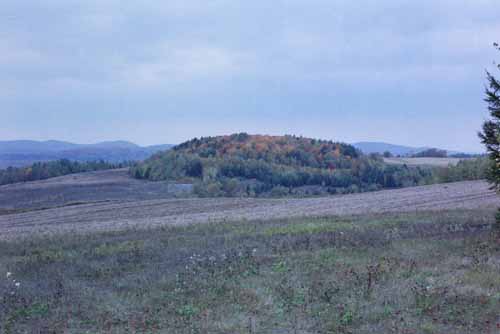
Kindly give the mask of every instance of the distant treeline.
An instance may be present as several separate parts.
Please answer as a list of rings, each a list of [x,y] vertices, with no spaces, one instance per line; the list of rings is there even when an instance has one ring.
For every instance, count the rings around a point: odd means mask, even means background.
[[[434,148],[430,148],[414,154],[410,156],[416,158],[443,158],[447,157],[456,158],[478,158],[485,155],[478,154],[458,153],[448,154],[447,150],[442,150]]]
[[[420,158],[421,157],[429,157],[442,158],[447,157],[447,151],[434,148],[430,148],[417,153],[412,155],[412,157]]]
[[[382,156],[376,154],[364,155],[350,145],[292,136],[275,137],[267,136],[251,136],[243,133],[227,136],[194,139],[175,147],[170,151],[158,154],[130,169],[135,178],[154,180],[173,180],[195,183],[195,192],[201,196],[262,196],[315,195],[362,192],[390,188],[395,188],[463,180],[470,180],[484,178],[486,161],[464,161],[455,167],[451,166],[444,168],[422,167],[408,167],[404,165],[391,165],[384,163]]]
[[[481,157],[465,159],[460,161],[455,165],[450,165],[447,167],[435,167],[433,171],[435,183],[439,183],[454,182],[470,180],[477,180],[486,179],[491,168],[491,160],[486,156],[481,156]]]
[[[384,164],[382,159],[375,159],[371,157],[361,157],[352,162],[347,166],[348,161],[344,161],[344,168],[334,169],[325,169],[306,167],[294,167],[266,162],[262,160],[250,159],[246,160],[238,157],[228,158],[203,158],[190,154],[172,151],[165,154],[160,161],[148,162],[132,168],[132,175],[138,178],[153,180],[184,180],[195,183],[195,191],[198,195],[210,197],[217,196],[255,196],[312,195],[346,193],[419,185],[431,182],[433,176],[431,170],[427,168],[409,168],[402,166]]]
[[[60,176],[77,173],[93,171],[104,170],[128,167],[135,164],[131,162],[115,163],[110,163],[103,161],[81,162],[72,161],[65,159],[60,160],[44,162],[38,162],[26,167],[10,167],[6,169],[0,170],[0,185],[39,180]]]

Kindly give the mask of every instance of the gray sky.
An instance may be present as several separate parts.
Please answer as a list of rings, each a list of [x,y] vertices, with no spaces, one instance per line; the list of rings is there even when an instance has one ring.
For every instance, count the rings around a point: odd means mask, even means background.
[[[500,40],[500,7],[497,0],[374,0],[370,1],[324,0],[239,1],[233,0],[136,1],[112,0],[47,0],[41,1],[3,0],[0,9],[0,139],[58,139],[84,143],[120,139],[130,140],[140,144],[177,143],[192,137],[239,132],[300,135],[351,142],[373,140],[418,146],[431,146],[468,151],[482,151],[476,134],[487,114],[483,97],[486,69],[493,69],[493,60],[500,60],[491,43]]]

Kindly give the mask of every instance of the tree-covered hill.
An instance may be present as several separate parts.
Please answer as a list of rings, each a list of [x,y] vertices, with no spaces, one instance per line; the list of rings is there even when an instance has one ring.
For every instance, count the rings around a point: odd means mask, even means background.
[[[292,136],[269,136],[240,133],[232,135],[202,138],[196,138],[176,146],[172,150],[156,154],[135,167],[131,168],[131,172],[134,177],[152,180],[172,180],[194,182],[197,194],[204,196],[256,196],[315,195],[330,193],[346,193],[433,183],[433,171],[428,168],[413,168],[385,164],[379,155],[364,155],[351,145],[329,141]]]
[[[245,133],[240,133],[227,136],[211,137],[191,140],[174,147],[174,151],[184,153],[197,155],[203,158],[225,158],[230,157],[245,160],[261,160],[270,163],[292,166],[333,169],[342,168],[350,164],[352,160],[358,158],[361,153],[352,146],[347,144],[321,140],[292,136],[281,136],[249,135]]]

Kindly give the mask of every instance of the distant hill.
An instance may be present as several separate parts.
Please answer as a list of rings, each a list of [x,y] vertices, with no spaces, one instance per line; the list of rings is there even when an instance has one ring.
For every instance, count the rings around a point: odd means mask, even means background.
[[[424,181],[424,177],[430,177],[430,171],[419,169],[408,169],[403,166],[387,165],[382,158],[364,155],[352,145],[331,141],[291,136],[250,135],[245,133],[224,136],[196,138],[176,146],[168,151],[156,154],[131,170],[134,177],[152,180],[172,180],[195,183],[195,192],[202,196],[272,196],[295,195],[317,195],[329,193],[346,193],[414,185]]]
[[[361,151],[366,154],[377,153],[383,154],[384,152],[388,151],[394,156],[403,156],[408,157],[422,152],[433,148],[429,147],[413,147],[393,144],[382,142],[358,142],[351,144],[355,147]],[[447,152],[448,156],[457,155],[472,156],[476,156],[481,154],[479,153],[468,153],[456,151],[446,150],[442,150]]]
[[[366,154],[375,153],[379,153],[381,154],[387,151],[391,153],[391,154],[395,156],[399,155],[404,156],[412,155],[430,148],[426,147],[412,147],[400,145],[391,144],[382,142],[357,142],[352,145]]]
[[[47,141],[18,140],[13,141],[0,141],[0,154],[27,154],[40,153],[55,152],[73,149],[79,146],[79,145],[67,142],[51,140]]]
[[[14,141],[0,141],[0,168],[26,166],[39,161],[48,161],[62,159],[67,159],[75,161],[86,161],[103,160],[114,163],[129,160],[143,160],[160,151],[166,150],[174,146],[167,144],[142,147],[133,143],[125,141],[110,141],[93,144],[77,144],[68,142],[51,140],[47,141],[16,140]]]

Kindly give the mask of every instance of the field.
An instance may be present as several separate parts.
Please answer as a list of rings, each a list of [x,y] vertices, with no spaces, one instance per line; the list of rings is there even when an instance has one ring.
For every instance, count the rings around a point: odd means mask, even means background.
[[[173,184],[165,182],[147,182],[134,179],[129,177],[127,168],[67,175],[40,181],[13,184],[0,186],[0,209],[29,209],[42,209],[78,203],[129,200],[133,201],[166,198],[170,198],[178,196],[185,196],[191,189],[191,185],[183,184]]]
[[[182,194],[185,186],[131,180],[119,171],[86,174],[0,188],[0,201],[3,212],[0,218],[0,333],[301,333],[498,333],[500,329],[500,245],[494,219],[499,200],[484,182],[464,182],[340,196],[300,199],[217,199],[173,198]]]
[[[420,157],[415,158],[405,157],[400,158],[394,157],[392,158],[384,158],[384,162],[391,164],[403,165],[404,164],[408,166],[425,166],[446,167],[449,165],[457,165],[459,161],[464,160],[463,158],[442,158]]]
[[[163,182],[152,182],[135,180],[127,177],[126,172],[121,170],[77,174],[41,181],[0,187],[0,211],[9,215],[0,215],[0,240],[21,236],[60,233],[84,233],[98,231],[110,231],[134,228],[148,228],[169,225],[180,225],[221,221],[260,220],[299,217],[309,217],[369,214],[395,212],[435,211],[455,209],[492,209],[500,204],[499,200],[484,181],[461,182],[348,195],[301,199],[288,199],[222,198],[210,199],[186,198],[171,198],[185,194],[187,185],[174,185]]]

